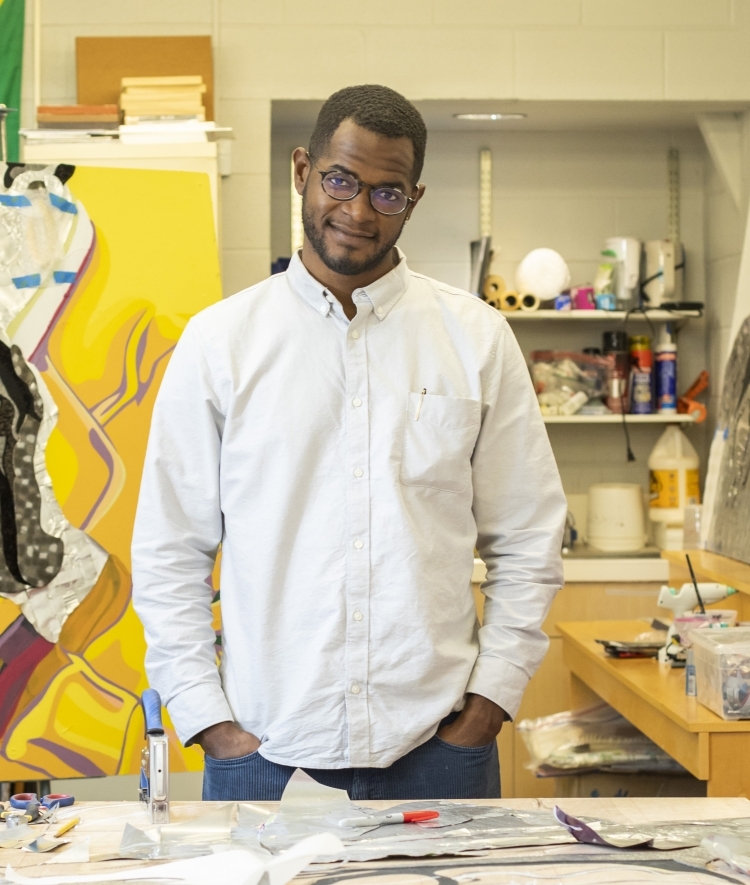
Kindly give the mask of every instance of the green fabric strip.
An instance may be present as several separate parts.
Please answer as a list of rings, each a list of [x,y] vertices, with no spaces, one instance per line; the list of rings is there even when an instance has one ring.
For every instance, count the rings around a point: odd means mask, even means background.
[[[7,120],[8,161],[17,161],[19,157],[19,135],[22,65],[24,34],[25,0],[0,0],[0,102],[11,108],[16,108],[17,112],[9,114]]]

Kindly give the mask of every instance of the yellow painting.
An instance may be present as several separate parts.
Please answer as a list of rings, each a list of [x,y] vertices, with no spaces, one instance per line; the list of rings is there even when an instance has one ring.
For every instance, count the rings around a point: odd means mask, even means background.
[[[208,176],[195,173],[57,166],[44,169],[0,168],[0,295],[0,778],[0,782],[138,773],[144,730],[139,697],[146,687],[144,633],[131,605],[131,536],[154,399],[173,348],[190,317],[222,296]],[[167,719],[173,771],[202,769],[202,753],[198,748],[182,749]]]

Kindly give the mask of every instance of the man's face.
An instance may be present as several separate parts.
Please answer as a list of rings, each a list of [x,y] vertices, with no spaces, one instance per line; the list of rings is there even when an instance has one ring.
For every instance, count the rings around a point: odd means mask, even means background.
[[[350,277],[373,270],[386,259],[398,239],[416,203],[410,203],[402,214],[389,216],[377,212],[370,203],[370,187],[363,187],[352,200],[339,201],[326,194],[322,187],[320,173],[334,170],[348,173],[364,184],[374,187],[390,187],[399,189],[407,196],[418,199],[423,190],[412,183],[414,154],[411,140],[407,138],[391,139],[360,127],[350,120],[344,120],[334,134],[327,151],[311,166],[303,152],[296,154],[297,187],[303,196],[303,223],[306,236],[314,250],[329,270]]]

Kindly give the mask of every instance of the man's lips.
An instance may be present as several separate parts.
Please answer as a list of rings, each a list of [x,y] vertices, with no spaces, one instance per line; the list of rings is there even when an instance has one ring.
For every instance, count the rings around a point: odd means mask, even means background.
[[[361,243],[366,240],[371,240],[375,238],[374,234],[350,228],[331,222],[327,225],[330,227],[335,237],[340,240],[345,241]]]

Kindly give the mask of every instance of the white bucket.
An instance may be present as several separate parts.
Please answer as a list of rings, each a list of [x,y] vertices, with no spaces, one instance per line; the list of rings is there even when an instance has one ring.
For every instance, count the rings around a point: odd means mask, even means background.
[[[642,549],[646,542],[643,493],[640,485],[631,483],[599,483],[589,487],[587,532],[589,545],[604,552],[634,552]]]

